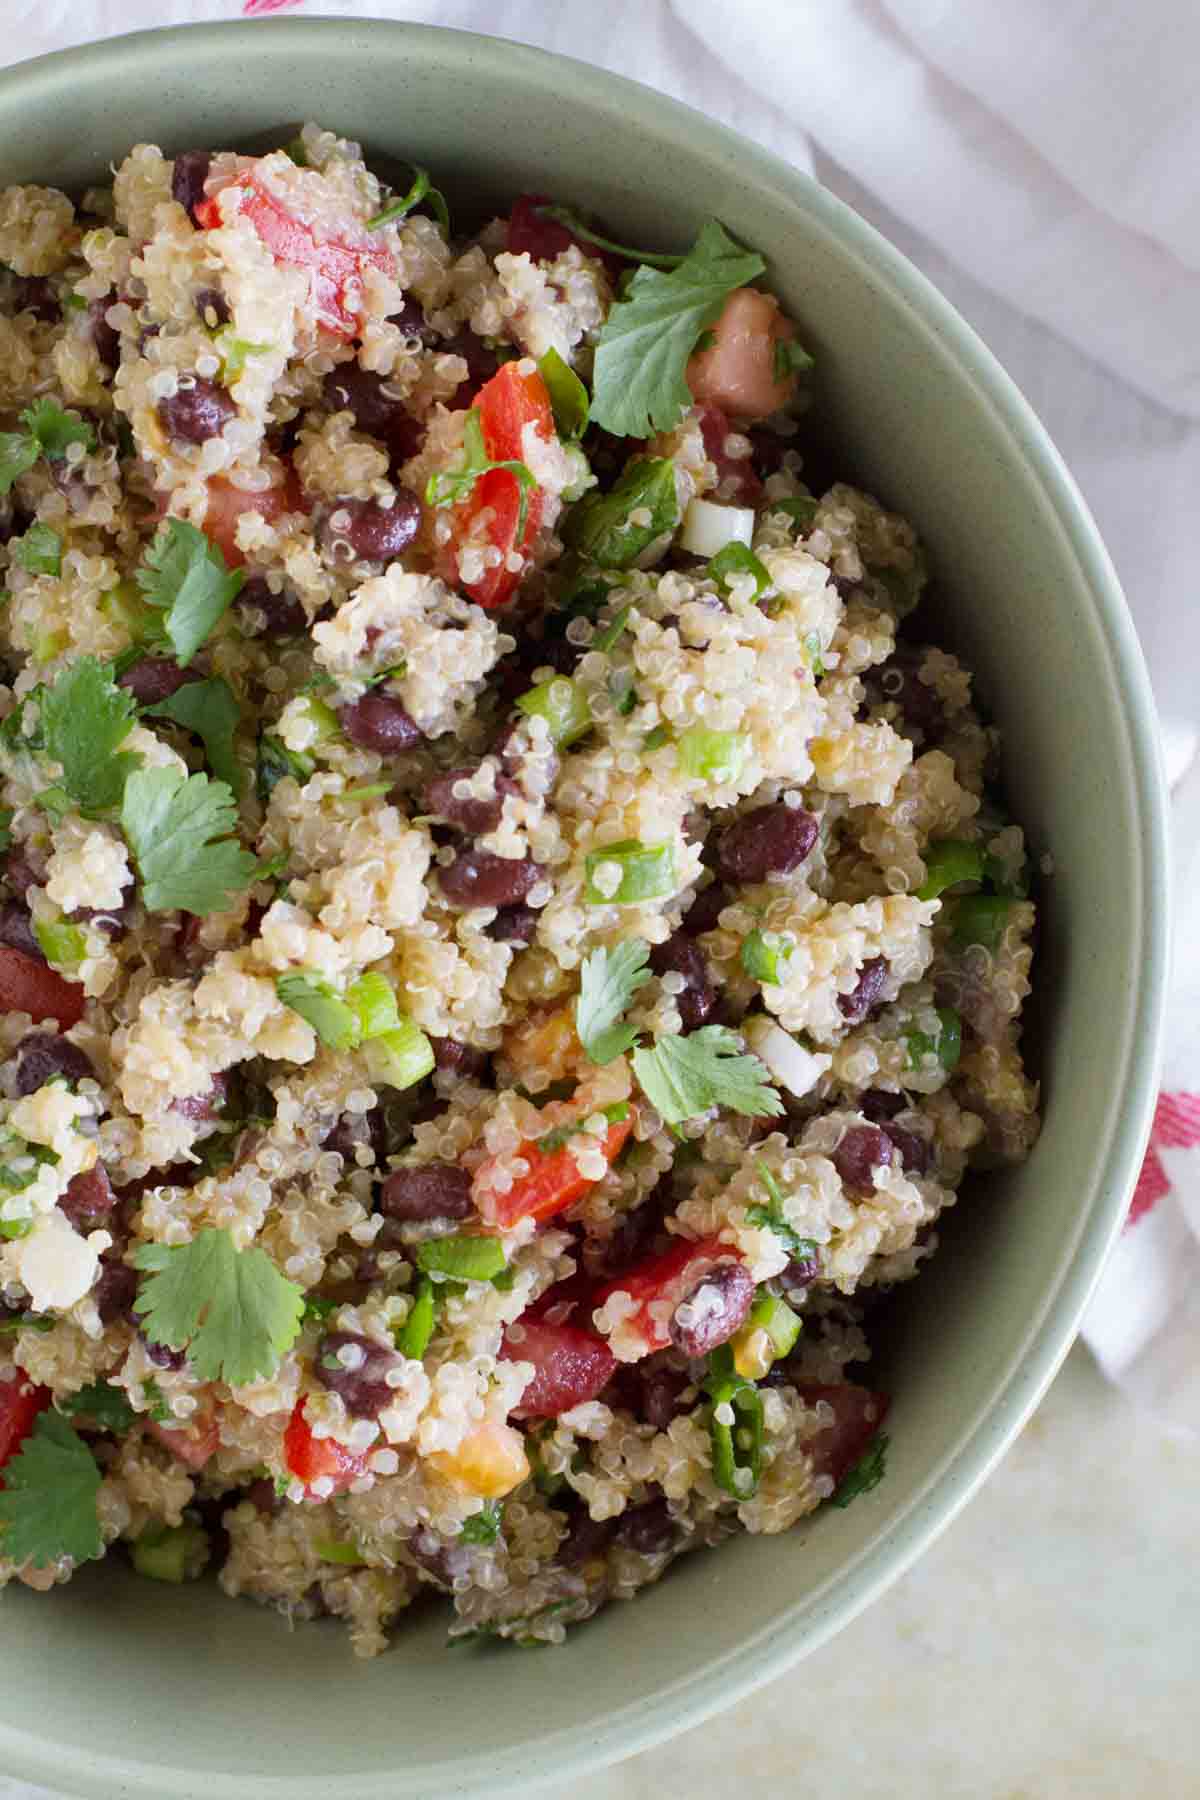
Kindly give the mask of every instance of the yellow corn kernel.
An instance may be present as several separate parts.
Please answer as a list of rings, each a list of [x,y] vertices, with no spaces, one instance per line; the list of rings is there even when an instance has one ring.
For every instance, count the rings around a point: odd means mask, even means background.
[[[734,1368],[738,1375],[749,1380],[759,1380],[767,1374],[774,1360],[772,1341],[767,1331],[760,1326],[745,1326],[731,1340]]]
[[[461,1490],[489,1499],[498,1499],[508,1494],[529,1476],[530,1468],[525,1452],[522,1434],[511,1425],[485,1420],[466,1436],[455,1451],[437,1451],[427,1459],[448,1481]]]
[[[581,1054],[581,1047],[575,1032],[572,1006],[562,1006],[539,1012],[506,1033],[504,1051],[520,1080],[530,1075],[542,1085],[567,1077],[576,1067]]]

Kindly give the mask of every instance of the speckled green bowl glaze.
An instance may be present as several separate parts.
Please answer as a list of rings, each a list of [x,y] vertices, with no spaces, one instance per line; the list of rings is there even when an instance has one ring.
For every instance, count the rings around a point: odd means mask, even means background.
[[[504,42],[400,24],[284,20],[146,33],[23,65],[0,76],[0,179],[80,188],[141,139],[166,149],[260,144],[270,127],[314,117],[376,151],[428,163],[454,203],[479,211],[526,188],[595,208],[626,241],[684,245],[709,213],[770,258],[770,276],[817,358],[819,405],[853,475],[917,524],[950,595],[938,628],[977,672],[979,692],[1004,732],[1004,776],[1013,811],[1057,869],[1044,891],[1035,1025],[1046,1101],[1045,1133],[1025,1168],[968,1187],[933,1265],[898,1299],[881,1360],[893,1395],[891,1471],[873,1494],[776,1539],[748,1539],[688,1559],[632,1605],[616,1604],[557,1651],[448,1649],[436,1608],[399,1630],[392,1653],[359,1665],[335,1623],[299,1627],[206,1585],[177,1591],[98,1565],[46,1600],[15,1587],[1,1597],[0,1770],[98,1800],[300,1800],[497,1794],[570,1777],[695,1724],[815,1648],[903,1571],[973,1492],[1021,1426],[1063,1357],[1130,1192],[1148,1124],[1164,990],[1167,863],[1153,709],[1142,658],[1111,566],[1084,505],[1045,433],[995,361],[940,296],[878,235],[810,180],[692,111],[605,73]]]

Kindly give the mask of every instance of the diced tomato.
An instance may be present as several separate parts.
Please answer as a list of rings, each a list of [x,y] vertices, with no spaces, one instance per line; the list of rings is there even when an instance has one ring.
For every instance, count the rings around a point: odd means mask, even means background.
[[[829,1475],[836,1487],[860,1459],[882,1424],[890,1404],[890,1397],[856,1384],[808,1384],[797,1384],[797,1392],[806,1405],[812,1407],[822,1400],[834,1410],[834,1421],[803,1446],[813,1461],[815,1475]]]
[[[512,1415],[518,1419],[552,1417],[595,1398],[608,1383],[617,1367],[616,1359],[602,1338],[591,1332],[568,1324],[552,1324],[527,1314],[504,1336],[502,1358],[533,1363],[535,1372]]]
[[[23,952],[0,944],[0,1012],[25,1012],[38,1022],[55,1019],[64,1031],[77,1024],[83,1016],[85,1000],[84,990],[79,984],[68,981],[55,971]]]
[[[732,429],[724,413],[716,406],[704,406],[699,419],[706,456],[716,467],[724,498],[744,504],[755,505],[762,493],[762,483],[749,456],[742,458],[731,458],[725,450],[725,442]]]
[[[643,1356],[664,1348],[670,1343],[669,1323],[675,1308],[690,1289],[718,1263],[740,1260],[737,1250],[715,1236],[695,1241],[681,1239],[670,1248],[600,1287],[594,1298],[594,1309],[600,1308],[615,1292],[627,1293],[637,1304],[635,1311],[622,1321],[622,1333],[637,1334],[644,1343]]]
[[[566,225],[543,214],[539,209],[550,204],[549,196],[525,194],[518,197],[512,208],[508,222],[507,249],[513,255],[528,254],[533,261],[553,261],[572,245],[577,245],[584,254],[600,262],[615,284],[626,266],[626,260],[612,252],[605,251],[577,236]]]
[[[236,543],[237,522],[244,512],[255,512],[271,525],[276,524],[286,513],[304,511],[304,497],[297,479],[289,467],[286,479],[281,485],[260,491],[250,491],[235,486],[221,476],[211,477],[207,484],[207,508],[202,529],[211,542],[220,549],[230,567],[241,567],[247,559]]]
[[[507,1194],[494,1192],[486,1180],[491,1164],[484,1163],[476,1177],[476,1199],[483,1217],[490,1223],[505,1231],[526,1217],[543,1222],[563,1211],[595,1185],[593,1179],[581,1173],[568,1145],[548,1152],[535,1143],[526,1141],[517,1152],[529,1165],[529,1173],[516,1179]],[[631,1118],[610,1126],[602,1144],[605,1159],[611,1166],[633,1128]]]
[[[253,165],[230,187],[197,203],[193,213],[203,230],[219,227],[234,209],[250,223],[277,263],[303,270],[309,275],[311,300],[318,321],[330,331],[347,339],[356,335],[363,312],[362,283],[368,267],[392,273],[392,260],[384,245],[359,232],[353,237],[318,237],[312,226],[296,216]]]
[[[794,324],[781,313],[776,297],[746,286],[731,294],[713,329],[714,341],[710,348],[692,354],[684,375],[697,402],[712,405],[737,418],[752,419],[765,418],[788,404],[795,390],[795,374],[776,372],[776,346],[795,337]]]
[[[48,1388],[33,1384],[24,1375],[18,1374],[16,1378],[0,1384],[0,1468],[4,1467],[18,1451],[32,1430],[37,1416],[49,1406],[52,1394]]]
[[[215,1415],[210,1413],[196,1424],[185,1427],[167,1427],[152,1420],[147,1423],[147,1432],[159,1441],[180,1461],[193,1470],[202,1469],[215,1453],[219,1444],[219,1425]]]
[[[518,586],[523,570],[508,568],[508,559],[514,552],[526,559],[540,528],[544,511],[544,493],[536,486],[529,492],[524,533],[518,538],[522,492],[516,476],[505,470],[490,470],[477,479],[467,500],[453,510],[452,534],[441,558],[443,575],[484,608],[496,608],[508,602]],[[539,373],[521,374],[517,362],[508,362],[474,396],[486,454],[490,461],[527,461],[524,438],[527,427],[533,425],[536,435],[548,443],[554,440],[553,412],[545,383]],[[487,545],[500,552],[500,561],[477,580],[463,583],[458,568],[458,550],[477,537],[473,527],[483,510],[491,510],[486,529]]]
[[[289,1471],[309,1489],[319,1479],[329,1479],[333,1484],[333,1492],[343,1492],[366,1471],[366,1458],[349,1450],[335,1439],[316,1437],[308,1425],[303,1396],[296,1404],[286,1429],[284,1440],[284,1457]]]

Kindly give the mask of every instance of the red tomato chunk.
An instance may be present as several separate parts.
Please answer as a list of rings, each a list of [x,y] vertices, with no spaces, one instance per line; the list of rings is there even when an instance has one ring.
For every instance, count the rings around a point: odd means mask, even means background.
[[[881,1427],[890,1403],[889,1397],[856,1384],[809,1384],[797,1385],[797,1391],[806,1406],[813,1407],[823,1401],[834,1410],[834,1421],[803,1446],[813,1461],[815,1476],[828,1475],[836,1487],[859,1460]]]
[[[49,1406],[51,1398],[50,1389],[32,1383],[23,1374],[0,1385],[0,1470],[16,1455],[33,1429],[37,1416]]]
[[[569,1324],[553,1324],[527,1315],[505,1333],[501,1355],[506,1359],[533,1363],[535,1372],[512,1416],[519,1419],[554,1417],[599,1395],[616,1370],[616,1360],[606,1343],[593,1333]]]
[[[489,1192],[480,1196],[482,1216],[504,1231],[526,1217],[542,1222],[562,1212],[596,1184],[591,1178],[581,1173],[568,1145],[553,1151],[542,1150],[536,1142],[525,1142],[517,1153],[529,1164],[529,1172],[515,1180],[513,1187],[505,1194]],[[632,1130],[632,1118],[611,1125],[602,1143],[606,1160],[611,1166]]]
[[[285,1462],[291,1474],[309,1488],[318,1480],[327,1479],[333,1482],[333,1493],[344,1492],[366,1471],[366,1461],[364,1457],[349,1450],[335,1439],[315,1437],[308,1423],[303,1396],[296,1404],[285,1432],[284,1443]]]
[[[468,498],[453,510],[451,537],[440,558],[443,576],[481,606],[490,609],[504,605],[514,594],[544,517],[545,495],[537,486],[529,492],[524,530],[519,536],[521,490],[517,477],[507,470],[489,470],[477,479]],[[520,374],[518,362],[508,362],[475,395],[485,452],[490,461],[525,461],[525,429],[532,425],[537,436],[549,444],[554,438],[553,412],[545,383],[539,373]],[[463,581],[459,572],[459,554],[467,545],[497,552],[497,557],[476,580]],[[522,560],[516,568],[509,567],[509,558]]]
[[[643,1340],[643,1356],[664,1348],[671,1342],[670,1325],[676,1306],[704,1275],[722,1263],[741,1261],[737,1251],[714,1236],[697,1241],[679,1240],[678,1244],[632,1269],[601,1288],[595,1296],[595,1309],[601,1307],[614,1293],[625,1292],[638,1304],[623,1322],[623,1331],[636,1333]]]
[[[79,985],[68,981],[48,966],[34,961],[29,955],[5,945],[0,945],[0,1012],[25,1012],[38,1023],[54,1019],[64,1031],[77,1024],[83,1016],[85,1001],[84,989]]]

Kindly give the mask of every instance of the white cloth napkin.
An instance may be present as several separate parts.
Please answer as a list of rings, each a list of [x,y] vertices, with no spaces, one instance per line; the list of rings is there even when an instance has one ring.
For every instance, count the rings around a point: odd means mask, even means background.
[[[1152,669],[1174,795],[1179,933],[1163,1097],[1130,1221],[1086,1319],[1085,1334],[1106,1371],[1177,1429],[1200,1432],[1200,745],[1200,623],[1191,519],[1200,481],[1200,115],[1193,98],[1200,61],[1200,11],[1191,0],[1141,0],[1136,7],[1091,0],[833,0],[611,0],[601,9],[579,0],[394,0],[9,0],[0,62],[146,26],[238,17],[283,13],[396,17],[493,33],[540,45],[626,73],[685,100],[811,170],[880,226],[947,294],[1000,356],[1050,428],[1091,502],[1123,579]]]

